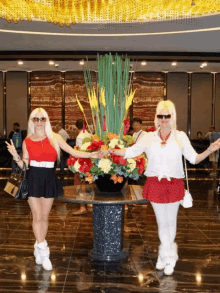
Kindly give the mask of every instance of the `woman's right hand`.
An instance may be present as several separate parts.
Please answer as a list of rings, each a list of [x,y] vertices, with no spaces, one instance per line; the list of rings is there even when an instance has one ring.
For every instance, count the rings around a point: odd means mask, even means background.
[[[6,141],[5,142],[7,145],[8,150],[11,154],[13,157],[18,157],[18,154],[14,145],[12,139],[10,140],[11,144]]]

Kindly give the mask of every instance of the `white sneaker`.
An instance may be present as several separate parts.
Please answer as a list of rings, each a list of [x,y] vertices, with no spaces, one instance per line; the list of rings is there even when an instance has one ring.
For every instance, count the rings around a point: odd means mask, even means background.
[[[173,266],[171,263],[166,263],[164,271],[164,274],[168,276],[172,275],[174,271],[174,267]]]
[[[156,269],[159,270],[164,270],[165,266],[165,264],[162,260],[160,256],[159,255],[157,261],[156,265]]]
[[[34,252],[35,260],[36,264],[41,265],[42,264],[42,260],[40,255],[39,248],[37,246],[38,244],[37,239],[34,245]]]
[[[38,246],[37,246],[39,250],[40,256],[42,261],[42,265],[45,270],[52,270],[52,264],[49,258],[50,252],[49,248],[50,247],[46,246],[45,242],[41,242],[43,243],[38,244]]]

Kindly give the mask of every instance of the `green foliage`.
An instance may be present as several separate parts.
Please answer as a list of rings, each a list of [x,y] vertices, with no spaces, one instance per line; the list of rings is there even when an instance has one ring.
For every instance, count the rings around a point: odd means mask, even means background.
[[[98,69],[97,84],[96,88],[94,88],[94,84],[92,76],[92,71],[88,66],[84,69],[84,73],[85,81],[88,93],[89,94],[95,91],[98,102],[98,109],[91,105],[93,120],[93,122],[96,126],[95,131],[99,138],[103,139],[106,133],[106,131],[103,131],[103,124],[105,119],[107,132],[112,132],[118,134],[122,140],[123,134],[123,122],[126,118],[128,109],[126,109],[126,100],[130,93],[132,84],[131,75],[129,72],[130,68],[130,62],[129,58],[121,56],[115,55],[115,56],[105,54],[107,55],[101,56],[98,55],[97,65]],[[103,98],[101,94],[104,88],[104,100],[106,105],[103,104]],[[94,123],[95,119],[96,116],[96,123]]]
[[[85,137],[82,142],[82,144],[89,142],[93,141],[92,140],[92,137]]]

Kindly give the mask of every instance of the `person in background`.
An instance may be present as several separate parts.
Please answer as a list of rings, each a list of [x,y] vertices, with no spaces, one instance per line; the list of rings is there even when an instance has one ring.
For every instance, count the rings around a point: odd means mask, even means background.
[[[196,139],[199,141],[203,141],[202,133],[203,132],[199,131],[198,130]]]
[[[212,173],[211,171],[210,176],[215,177],[217,176],[217,171],[219,155],[219,150],[216,150],[216,151],[210,154],[209,157],[209,161],[212,162]],[[220,138],[220,133],[215,131],[215,126],[210,126],[209,129],[209,131],[205,136],[206,139],[209,139],[210,143],[210,145],[214,142],[219,138]]]
[[[133,136],[134,140],[135,138],[135,143],[137,143],[146,133],[146,132],[142,130],[142,120],[139,118],[133,118],[132,123],[132,127],[134,131]]]
[[[61,135],[61,136],[64,140],[66,143],[67,139],[71,138],[68,136],[70,135],[66,132],[67,131],[63,129],[63,123],[59,123],[57,126],[57,130],[59,135]],[[66,160],[62,151],[61,155],[60,166],[60,170],[61,174],[63,174],[64,176],[65,172],[65,168]]]
[[[128,131],[127,134],[128,135],[133,136],[134,132],[133,128],[134,127],[130,126]]]
[[[95,134],[95,131],[94,126],[92,120],[89,124],[90,129],[92,134]]]
[[[25,130],[20,130],[20,124],[18,122],[14,122],[16,123],[13,123],[13,131],[11,131],[9,135],[9,139],[12,139],[14,145],[19,156],[20,155],[21,157],[22,153],[22,144],[27,134],[27,131]],[[12,172],[14,172],[15,174],[16,169],[16,165],[13,159],[12,161]]]
[[[147,134],[147,132],[142,130],[142,120],[139,118],[133,118],[132,123],[133,131],[134,129],[133,137],[135,141],[135,143],[138,143],[142,137],[146,134]],[[132,184],[139,185],[144,185],[146,181],[146,177],[145,175],[141,175],[138,180],[138,181],[133,182]],[[146,205],[141,205],[144,206],[148,206]]]
[[[78,135],[76,138],[76,147],[81,147],[83,139],[87,137],[91,137],[91,135],[85,128],[83,131],[83,126],[84,122],[83,119],[78,119],[75,124],[75,125],[77,129]],[[75,212],[73,212],[73,216],[82,215],[87,213],[87,208],[85,204],[80,204],[80,208]],[[79,174],[75,174],[74,179],[74,185],[80,184],[80,179],[78,175]]]

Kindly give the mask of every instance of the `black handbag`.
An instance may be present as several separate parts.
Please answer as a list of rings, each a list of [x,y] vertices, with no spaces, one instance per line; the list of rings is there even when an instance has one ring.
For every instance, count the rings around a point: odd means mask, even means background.
[[[12,173],[5,186],[4,191],[12,196],[16,199],[27,199],[28,195],[28,186],[26,176],[26,163],[24,162],[23,170],[20,170],[20,168],[18,166],[15,173]]]

